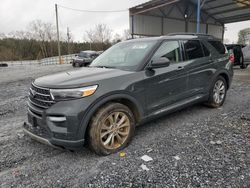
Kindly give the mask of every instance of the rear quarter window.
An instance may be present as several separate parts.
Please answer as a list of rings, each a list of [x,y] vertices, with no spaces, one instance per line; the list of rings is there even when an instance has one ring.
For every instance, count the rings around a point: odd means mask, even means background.
[[[219,54],[225,54],[226,52],[225,46],[219,41],[214,40],[211,40],[207,42],[209,43],[217,50]]]
[[[202,47],[203,49],[204,55],[205,57],[210,56],[210,52],[206,46],[205,46],[203,42],[201,42]]]

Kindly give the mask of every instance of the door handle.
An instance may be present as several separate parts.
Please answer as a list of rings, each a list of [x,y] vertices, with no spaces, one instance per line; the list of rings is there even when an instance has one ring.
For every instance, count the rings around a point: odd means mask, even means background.
[[[179,66],[177,69],[177,71],[182,70],[185,68],[183,66]]]

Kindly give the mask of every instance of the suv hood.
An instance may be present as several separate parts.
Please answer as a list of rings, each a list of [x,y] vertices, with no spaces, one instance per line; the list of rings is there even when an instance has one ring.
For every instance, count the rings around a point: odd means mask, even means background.
[[[52,88],[71,88],[85,86],[97,84],[99,80],[109,79],[112,78],[133,73],[134,72],[119,70],[120,69],[99,68],[91,67],[93,68],[83,68],[76,70],[58,73],[56,74],[45,76],[39,78],[34,81],[34,84],[41,87]]]

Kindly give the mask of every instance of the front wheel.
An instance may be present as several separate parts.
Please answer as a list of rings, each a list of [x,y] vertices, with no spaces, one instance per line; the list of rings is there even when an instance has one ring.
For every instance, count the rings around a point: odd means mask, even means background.
[[[223,105],[224,102],[226,97],[227,89],[227,84],[225,79],[221,76],[219,76],[214,82],[214,83],[211,89],[210,88],[209,99],[207,103],[210,107],[217,108]]]
[[[74,65],[74,67],[80,67],[80,64],[77,62],[75,62]]]
[[[92,119],[90,125],[88,133],[88,137],[89,147],[96,153],[100,155],[108,155],[116,152],[122,149],[127,146],[131,139],[134,133],[135,127],[135,121],[134,116],[130,109],[126,106],[122,104],[118,103],[109,103],[99,109]]]

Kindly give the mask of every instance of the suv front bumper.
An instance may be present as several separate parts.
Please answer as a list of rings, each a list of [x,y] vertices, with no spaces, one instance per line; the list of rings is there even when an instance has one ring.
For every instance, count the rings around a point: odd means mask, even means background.
[[[40,142],[54,147],[58,147],[72,150],[81,149],[84,145],[84,138],[85,132],[80,130],[83,126],[83,130],[85,130],[86,125],[81,123],[81,121],[84,115],[85,109],[79,109],[83,106],[87,107],[87,104],[83,105],[82,100],[75,100],[71,101],[58,102],[49,108],[43,110],[35,106],[29,101],[28,104],[28,111],[27,115],[29,120],[23,123],[24,132],[32,138]],[[74,106],[74,108],[71,107]]]
[[[34,126],[26,122],[24,122],[23,127],[24,133],[32,138],[32,139],[44,144],[45,144],[58,149],[73,149],[71,150],[77,149],[83,147],[84,143],[84,139],[76,141],[72,141],[68,140],[58,139],[51,137],[52,138],[47,137],[41,133],[37,133],[41,131],[40,128]]]

